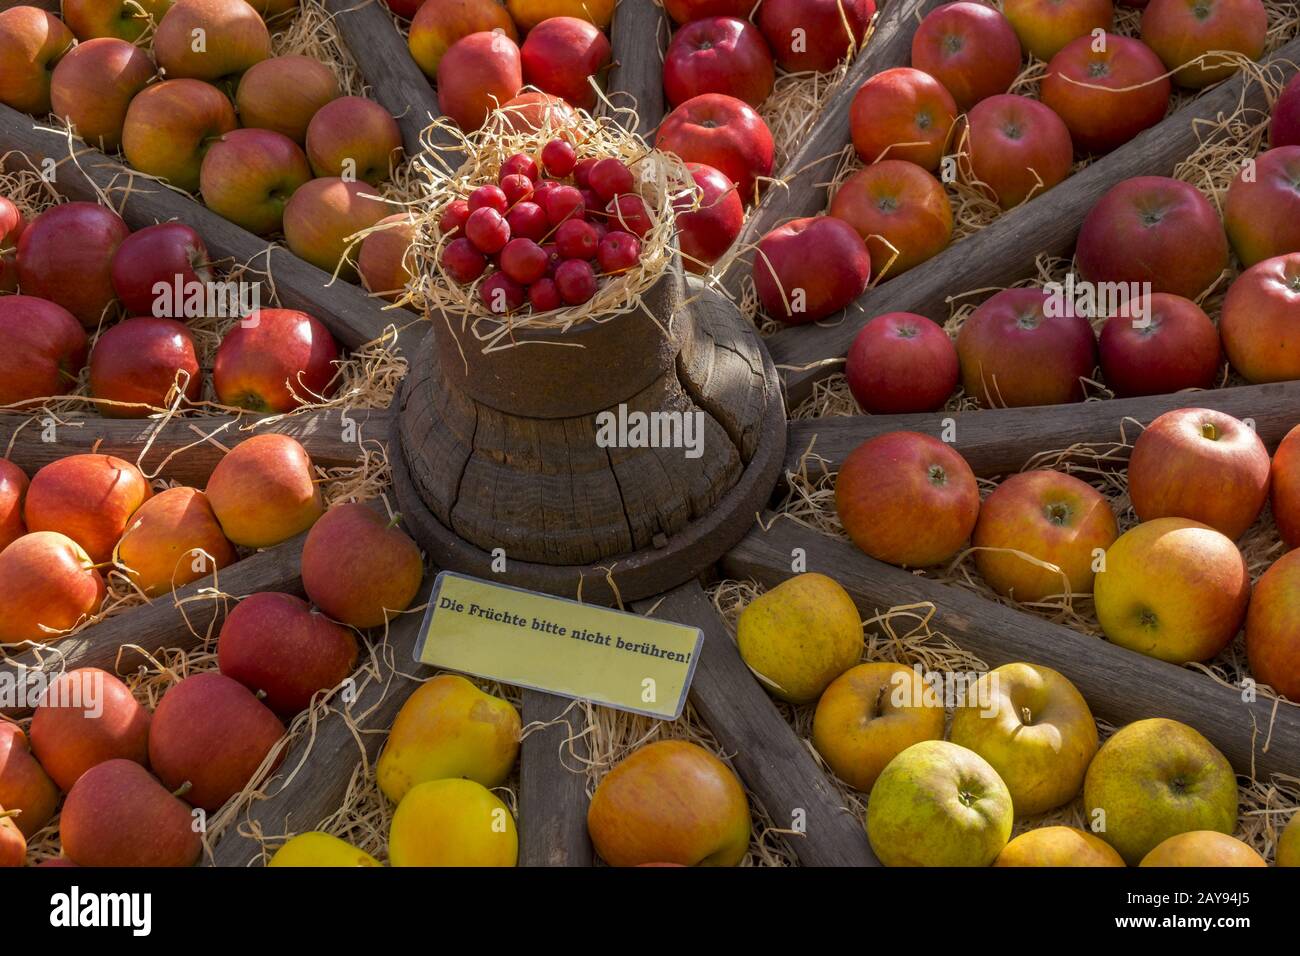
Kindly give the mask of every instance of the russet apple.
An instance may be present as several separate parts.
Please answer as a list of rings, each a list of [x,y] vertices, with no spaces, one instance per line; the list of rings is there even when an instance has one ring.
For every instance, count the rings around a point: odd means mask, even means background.
[[[1271,467],[1271,508],[1276,526],[1283,541],[1290,548],[1300,547],[1300,425],[1291,429],[1279,444],[1274,454]]]
[[[899,67],[886,70],[871,77],[858,88],[850,107],[850,127],[853,144],[859,157],[868,164],[884,159],[909,161],[931,171],[937,169],[943,156],[958,110],[952,95],[931,74],[909,67]]]
[[[976,566],[984,580],[1000,594],[1021,603],[1032,604],[1056,595],[1092,593],[1095,561],[1118,538],[1118,525],[1108,500],[1090,485],[1068,474],[1050,470],[1037,470],[1014,475],[1006,479],[983,501],[972,541]],[[1035,562],[1046,562],[1060,571],[1046,568]]]
[[[847,353],[845,373],[851,393],[864,411],[870,414],[893,414],[934,411],[942,407],[956,388],[959,375],[959,364],[954,344],[940,326],[924,316],[906,312],[894,312],[876,316],[857,333]]]
[[[305,154],[293,140],[283,134],[261,129],[235,129],[224,134],[207,149],[200,168],[199,188],[205,204],[219,215],[254,234],[265,236],[281,231],[285,206],[298,188],[312,179],[312,172]]]
[[[359,645],[351,631],[312,609],[307,602],[293,595],[276,592],[260,592],[244,598],[228,614],[222,626],[218,642],[218,661],[221,673],[257,693],[268,707],[287,720],[307,708],[318,692],[333,689],[355,671]]]
[[[0,293],[13,293],[17,291],[16,250],[17,243],[27,224],[25,217],[12,200],[6,197],[0,197]]]
[[[186,326],[172,319],[137,316],[106,329],[97,340],[90,358],[89,390],[95,398],[105,400],[96,406],[102,415],[112,418],[143,418],[171,405],[178,393],[183,393],[188,402],[197,402],[201,395],[202,379],[193,339]]]
[[[1050,309],[1051,293],[1039,288],[1013,288],[997,293],[985,301],[965,320],[956,340],[964,390],[987,407],[1020,407],[1081,401],[1084,396],[1083,380],[1092,377],[1096,364],[1096,339],[1088,320],[1071,309]]]
[[[442,57],[455,42],[473,33],[500,31],[505,37],[517,43],[519,38],[514,20],[499,0],[425,0],[413,14],[408,41],[411,56],[429,78],[435,80]]]
[[[212,281],[211,258],[203,240],[193,228],[179,222],[165,222],[139,229],[122,241],[111,263],[111,278],[115,293],[130,315],[182,319],[186,318],[174,294],[177,285],[183,289]],[[160,294],[159,283],[173,291]]]
[[[232,92],[242,74],[255,64],[271,56],[270,34],[260,14],[244,0],[177,0],[163,17],[155,32],[153,46],[158,65],[170,79],[189,78],[231,86]]]
[[[1269,145],[1275,149],[1281,146],[1300,145],[1300,77],[1293,76],[1282,90],[1274,104],[1270,117],[1269,134]]]
[[[1087,703],[1068,678],[1049,668],[1026,663],[1009,663],[986,673],[967,691],[966,700],[955,709],[950,734],[951,742],[981,755],[997,772],[1010,791],[1016,817],[1036,816],[1071,801],[1081,790],[1086,770],[1098,748],[1098,729]]]
[[[164,179],[178,188],[192,192],[199,188],[201,163],[207,150],[215,141],[238,125],[230,100],[217,88],[199,79],[167,79],[147,87],[132,99],[127,111],[122,136],[122,149],[127,161],[139,171]]]
[[[375,225],[389,214],[390,207],[378,198],[376,188],[365,183],[333,177],[313,179],[296,190],[284,208],[283,225],[286,242],[294,254],[328,273],[338,272],[341,277],[350,281],[356,277],[356,267],[348,256],[357,235]]]
[[[404,295],[409,283],[415,278],[415,264],[412,246],[416,237],[415,225],[408,213],[397,213],[378,221],[376,230],[370,233],[362,240],[357,258],[357,270],[364,287],[371,293],[396,302]]]
[[[686,162],[702,163],[719,170],[736,184],[741,201],[750,202],[756,198],[759,180],[771,174],[774,161],[774,142],[768,126],[754,109],[739,99],[721,94],[709,93],[694,97],[679,105],[668,114],[657,129],[655,147],[661,151],[673,153]]]
[[[686,163],[698,190],[698,198],[680,200],[676,206],[677,240],[684,268],[694,273],[703,273],[729,249],[743,227],[744,207],[734,183],[717,169],[702,163]]]
[[[119,148],[127,110],[131,99],[157,76],[154,64],[146,52],[125,40],[106,37],[88,40],[77,45],[57,63],[51,78],[51,100],[53,113],[67,121],[86,142],[111,153]]]
[[[133,760],[113,759],[98,765],[81,776],[65,802],[58,826],[63,852],[75,865],[93,867],[189,867],[198,862],[203,846],[197,822],[187,804],[168,791],[158,779]]]
[[[151,23],[157,25],[175,0],[62,0],[62,13],[65,21],[79,40],[84,42],[94,38],[111,37],[134,43],[141,36]]]
[[[401,162],[403,146],[400,130],[393,116],[376,101],[362,97],[348,96],[333,100],[318,110],[309,123],[306,135],[306,153],[316,177],[340,177],[377,185],[389,179],[394,168]]]
[[[1223,359],[1218,331],[1204,311],[1189,299],[1167,293],[1152,293],[1107,319],[1099,336],[1099,357],[1105,383],[1118,397],[1163,394],[1194,388],[1212,388],[1222,371]]]
[[[41,118],[51,110],[51,75],[58,62],[74,45],[74,36],[62,20],[53,14],[33,6],[19,5],[0,11],[0,103]]]
[[[1225,351],[1233,368],[1252,384],[1300,379],[1300,323],[1296,319],[1300,305],[1300,251],[1264,260],[1250,267],[1233,281],[1223,302],[1220,316],[1219,329]]]
[[[1069,131],[1060,117],[1042,103],[1024,96],[1003,93],[983,99],[970,110],[967,118],[969,130],[968,148],[972,170],[976,179],[990,190],[1001,208],[1009,209],[1052,188],[1068,176],[1073,162],[1073,150]]]
[[[1300,251],[1300,145],[1276,147],[1258,154],[1251,169],[1243,169],[1229,187],[1223,206],[1224,224],[1233,249],[1244,266],[1251,266],[1265,259]]]
[[[1256,681],[1271,686],[1275,691],[1293,701],[1300,701],[1300,627],[1297,623],[1300,606],[1300,551],[1292,550],[1273,563],[1256,582],[1246,618],[1246,649],[1252,675]]]
[[[147,761],[151,715],[134,697],[128,687],[114,675],[98,668],[88,667],[67,671],[53,679],[34,711],[30,729],[32,751],[50,776],[64,792],[70,791],[79,778],[92,767],[113,759],[127,759],[143,766]]]
[[[213,510],[227,538],[235,544],[252,548],[270,547],[307,530],[321,515],[323,508],[320,490],[315,483],[311,460],[303,446],[291,437],[275,434],[262,434],[242,441],[223,457],[211,474],[205,490]]]
[[[136,510],[152,496],[150,485],[135,465],[114,456],[88,453],[68,456],[45,465],[32,478],[24,505],[24,518],[29,531],[54,531],[65,535],[78,543],[96,564],[110,561],[115,546]]]
[[[318,110],[341,95],[338,79],[325,63],[304,55],[290,54],[262,60],[251,67],[241,77],[235,99],[240,121],[245,127],[269,130],[287,136],[302,146],[305,142],[309,123]]]
[[[871,259],[865,243],[851,224],[834,216],[818,216],[792,220],[770,231],[758,241],[751,272],[759,299],[767,314],[789,325],[797,325],[818,321],[844,309],[865,291],[871,275]]]
[[[857,663],[863,652],[862,620],[851,598],[838,583],[823,574],[805,573],[792,577],[753,600],[739,615],[736,638],[741,657],[767,690],[784,701],[800,704],[815,701],[831,682]]]
[[[897,431],[873,438],[854,449],[845,459],[836,479],[835,508],[846,533],[860,549],[878,560],[907,567],[927,567],[947,562],[964,546],[976,524],[980,504],[978,488],[971,468],[956,450],[935,438],[916,432]]]
[[[911,48],[911,65],[935,77],[952,95],[960,110],[967,112],[977,103],[988,97],[1006,93],[1021,70],[1021,45],[1012,26],[1001,12],[986,4],[962,0],[936,7],[924,17],[913,36]]]
[[[224,337],[217,351],[213,367],[213,382],[219,399],[223,404],[270,414],[291,411],[301,405],[326,399],[332,395],[340,352],[339,345],[322,322],[304,312],[282,309],[262,309],[231,328]]]
[[[1150,283],[1150,291],[1171,293],[1194,300],[1218,279],[1228,264],[1228,243],[1216,209],[1193,185],[1169,177],[1145,176],[1124,180],[1106,192],[1085,216],[1076,243],[1076,263],[1081,277],[1092,283]]]
[[[389,864],[394,867],[515,867],[518,856],[518,837],[514,817],[501,799],[477,782],[463,779],[442,779],[425,782],[412,787],[393,813],[389,835]]]
[[[88,347],[87,333],[79,321],[66,309],[52,302],[29,295],[1,295],[0,300],[0,339],[5,343],[0,352],[0,405],[12,405],[40,398],[65,394],[73,389],[86,362]]]
[[[867,810],[867,833],[873,851],[884,866],[988,866],[994,861],[1010,839],[1013,822],[1013,806],[1010,792],[993,767],[975,752],[944,740],[927,740],[912,745],[890,761],[875,782]]]
[[[587,20],[569,16],[550,18],[529,31],[521,48],[521,64],[524,83],[547,93],[558,96],[577,107],[591,111],[597,104],[597,93],[590,82],[609,66],[612,52],[609,40],[602,31]],[[754,30],[753,38],[761,45],[761,39]],[[668,67],[665,60],[665,84]],[[671,44],[667,55],[672,56]]]
[[[1142,867],[1267,867],[1267,863],[1260,854],[1248,845],[1232,836],[1216,831],[1201,830],[1173,835],[1152,849],[1138,864]]]
[[[589,21],[602,30],[606,29],[611,23],[617,0],[506,0],[507,9],[520,30],[526,32],[532,30],[547,19],[563,16],[579,17]]]
[[[169,594],[176,588],[210,575],[237,560],[235,549],[225,537],[205,495],[195,488],[179,486],[165,490],[154,496],[136,512],[118,544],[115,556],[117,565],[125,569],[131,582],[148,596]]]
[[[148,743],[149,764],[163,784],[175,791],[188,782],[191,786],[185,795],[190,803],[212,813],[251,782],[257,771],[285,731],[279,719],[243,685],[221,673],[205,672],[184,678],[167,690],[155,710]]]
[[[1250,579],[1243,556],[1231,540],[1209,526],[1184,518],[1167,517],[1144,522],[1123,534],[1106,553],[1104,568],[1096,575],[1094,599],[1098,622],[1111,643],[1163,660],[1178,663],[1210,660],[1236,636],[1245,615],[1250,595]]]
[[[59,790],[31,751],[27,736],[16,723],[0,717],[0,806],[21,812],[14,822],[25,837],[30,838],[42,829],[54,815],[59,799]]]
[[[812,744],[838,778],[858,790],[868,793],[887,764],[902,751],[923,740],[937,740],[943,737],[945,717],[944,706],[928,697],[929,689],[919,671],[895,663],[876,662],[860,664],[846,671],[829,684],[818,701],[813,721]]]
[[[817,71],[824,72],[831,70],[854,49],[860,48],[876,9],[875,0],[764,0],[758,11],[758,24],[781,67],[789,72]],[[755,4],[751,3],[748,10],[731,14],[742,19],[748,17]]]
[[[1005,0],[1002,10],[1018,36],[1025,51],[1043,61],[1048,61],[1073,40],[1091,35],[1096,30],[1110,31],[1114,17],[1113,0]]]
[[[377,766],[377,783],[392,802],[399,803],[414,786],[434,779],[467,778],[489,788],[501,787],[509,776],[518,755],[522,726],[518,711],[509,702],[486,693],[460,675],[441,674],[423,683],[405,702],[394,721]]]
[[[1268,497],[1270,478],[1270,457],[1255,430],[1236,418],[1212,409],[1185,408],[1166,412],[1155,419],[1137,438],[1131,454],[1128,469],[1129,496],[1140,521],[1164,517],[1188,518],[1206,524],[1233,540],[1240,538],[1258,517]]]
[[[56,532],[38,531],[19,537],[0,552],[0,605],[6,609],[0,620],[0,643],[27,642],[48,643],[99,611],[106,593],[104,580],[85,551],[70,538]]]
[[[466,133],[480,128],[490,113],[517,95],[523,86],[520,49],[514,41],[500,32],[475,32],[458,40],[444,53],[438,65],[436,84],[440,109]]]
[[[1124,860],[1111,846],[1099,837],[1087,831],[1067,826],[1048,826],[1027,831],[1011,840],[992,864],[996,867],[1125,867]]]
[[[24,294],[49,300],[66,308],[85,326],[93,329],[108,317],[105,312],[116,302],[111,273],[112,260],[118,248],[130,231],[122,219],[110,209],[91,202],[68,202],[51,207],[35,217],[19,238],[17,250],[17,269],[19,282]]]
[[[1150,851],[1172,835],[1198,830],[1212,830],[1230,834],[1236,827],[1238,803],[1236,776],[1226,758],[1194,728],[1171,719],[1155,718],[1130,723],[1107,740],[1089,766],[1084,785],[1085,812],[1089,820],[1098,820],[1097,833],[1119,852],[1129,865],[1137,865]]]
[[[674,106],[702,93],[717,93],[732,96],[758,108],[771,92],[776,78],[772,56],[762,35],[754,25],[745,20],[729,17],[714,17],[694,21],[675,32],[664,56],[663,81],[669,103]],[[529,77],[528,48],[533,39],[531,33],[524,45],[526,81],[541,86]]]
[[[1172,88],[1163,65],[1155,54],[1140,41],[1113,34],[1097,39],[1087,34],[1072,41],[1052,57],[1040,88],[1040,100],[1060,116],[1069,130],[1074,147],[1080,154],[1109,152],[1160,121],[1166,113]]]
[[[1203,62],[1187,65],[1207,54],[1235,53],[1256,61],[1263,55],[1268,27],[1268,14],[1262,0],[1150,0],[1143,12],[1141,24],[1141,39],[1157,54],[1168,70],[1175,70],[1174,79],[1179,85],[1194,89],[1203,88],[1228,77],[1239,70],[1237,62],[1225,62],[1224,56],[1210,55]]]
[[[294,836],[279,847],[267,863],[267,867],[327,867],[340,868],[363,867],[377,867],[382,866],[374,857],[338,838],[320,831],[311,831]]]
[[[301,571],[304,588],[309,598],[326,613],[335,619],[356,628],[380,627],[409,607],[417,595],[423,576],[423,563],[420,550],[413,540],[397,527],[400,515],[389,520],[367,505],[359,503],[343,503],[330,508],[313,526],[304,545],[301,562]]]
[[[652,863],[675,863],[688,866],[736,866],[748,852],[751,824],[748,800],[739,780],[726,764],[698,745],[680,740],[662,740],[638,748],[617,765],[599,782],[587,814],[588,829],[596,852],[608,865],[620,867]]]
[[[25,473],[17,465],[5,458],[0,458],[0,551],[26,533],[22,512],[22,507],[29,481]]]
[[[948,246],[953,233],[953,213],[947,194],[937,179],[917,164],[898,159],[886,159],[867,166],[852,174],[834,194],[828,214],[847,221],[866,242],[878,278],[893,277],[929,259]]]

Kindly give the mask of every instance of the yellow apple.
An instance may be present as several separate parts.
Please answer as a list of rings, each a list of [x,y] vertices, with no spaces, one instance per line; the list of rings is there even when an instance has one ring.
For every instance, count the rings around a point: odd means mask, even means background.
[[[1149,852],[1140,863],[1140,867],[1267,867],[1267,863],[1258,852],[1243,842],[1229,835],[1215,831],[1190,831],[1169,837]]]
[[[617,0],[506,0],[508,11],[521,32],[526,32],[545,20],[555,17],[567,16],[589,21],[602,30],[610,26]]]
[[[1290,822],[1282,833],[1278,841],[1275,856],[1276,865],[1280,867],[1300,867],[1300,811],[1292,815]]]
[[[267,865],[271,867],[332,867],[336,868],[377,867],[382,865],[370,855],[338,838],[320,831],[311,831],[293,837],[276,851]]]
[[[444,779],[418,784],[408,792],[396,809],[390,826],[389,859],[393,867],[513,867],[517,864],[518,838],[514,818],[501,800],[479,783],[462,779]]]
[[[1112,847],[1094,834],[1077,828],[1065,826],[1049,826],[1028,831],[1010,841],[994,862],[995,867],[1125,867],[1124,861]]]

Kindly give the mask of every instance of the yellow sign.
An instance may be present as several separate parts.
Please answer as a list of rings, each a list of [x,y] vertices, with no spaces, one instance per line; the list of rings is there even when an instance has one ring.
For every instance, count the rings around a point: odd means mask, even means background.
[[[617,709],[672,720],[681,715],[704,635],[699,629],[498,584],[444,571],[438,575],[424,623],[424,635],[416,655],[419,662],[562,696],[586,700]]]

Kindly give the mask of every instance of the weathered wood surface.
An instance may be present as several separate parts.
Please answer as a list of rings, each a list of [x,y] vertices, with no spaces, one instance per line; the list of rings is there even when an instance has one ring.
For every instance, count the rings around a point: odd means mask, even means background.
[[[731,253],[735,256],[725,269],[721,281],[732,297],[739,297],[743,281],[752,272],[751,246],[770,230],[791,219],[817,215],[828,207],[828,188],[851,137],[849,118],[852,101],[860,85],[872,76],[887,69],[910,65],[912,38],[921,18],[930,10],[950,0],[889,0],[878,12],[872,33],[841,83],[824,106],[819,117],[782,168],[774,173],[775,182],[767,185],[758,205],[751,211]]]
[[[822,323],[783,329],[767,341],[774,360],[784,373],[788,400],[792,407],[810,395],[814,383],[843,367],[842,359],[859,329],[874,316],[893,311],[913,311],[943,322],[948,316],[948,296],[960,291],[1008,286],[1032,273],[1034,255],[1070,256],[1083,216],[1110,187],[1125,179],[1143,175],[1169,175],[1177,164],[1200,146],[1200,136],[1214,136],[1202,122],[1234,113],[1240,101],[1262,113],[1268,108],[1263,87],[1238,75],[1204,94],[1109,155],[1102,157],[1068,179],[905,273],[869,289],[848,308]],[[1299,37],[1278,50],[1266,61],[1276,75],[1284,79],[1293,74],[1300,59]]]
[[[858,445],[881,434],[901,430],[922,432],[948,441],[945,434],[951,422],[951,445],[964,456],[977,476],[986,477],[1017,472],[1044,453],[1084,444],[1101,451],[1124,442],[1131,444],[1150,421],[1167,411],[1190,407],[1211,408],[1251,422],[1270,451],[1300,420],[1300,381],[1051,406],[880,416],[849,416],[791,421],[784,470],[798,472],[811,445],[810,466],[817,467],[816,457],[825,460],[825,468],[836,472],[847,455]]]
[[[697,581],[691,581],[658,598],[650,598],[633,605],[638,612],[700,628],[704,633],[703,647],[688,697],[737,770],[748,788],[780,829],[804,829],[784,835],[802,864],[812,866],[857,866],[878,865],[860,820],[847,810],[830,782],[742,660],[726,626]]]
[[[1274,773],[1295,774],[1300,765],[1300,707],[1265,700],[1245,701],[1242,693],[1220,685],[1203,674],[1145,656],[952,586],[873,560],[849,544],[777,518],[766,533],[758,527],[724,558],[721,565],[731,578],[751,578],[769,587],[791,577],[791,553],[796,547],[806,550],[807,570],[824,573],[838,581],[854,599],[864,617],[895,607],[929,602],[938,609],[932,626],[992,667],[1021,660],[1058,670],[1077,686],[1096,716],[1118,726],[1149,717],[1173,718],[1193,726],[1215,744],[1241,774],[1263,779]]]
[[[368,450],[387,440],[393,414],[389,409],[332,409],[316,412],[306,412],[258,425],[254,416],[219,415],[171,419],[164,423],[154,420],[121,420],[93,417],[58,419],[40,413],[0,413],[0,457],[7,457],[31,476],[44,465],[70,455],[96,451],[136,463],[148,473],[202,488],[226,449],[257,434],[270,433],[289,435],[302,443],[316,466],[329,469],[358,464]]]
[[[662,7],[652,0],[619,0],[611,27],[613,65],[608,75],[607,94],[615,108],[636,107],[638,121],[632,130],[650,141],[667,110],[662,82],[662,58],[670,33],[670,21]]]
[[[568,699],[531,690],[523,690],[523,719],[525,728],[534,723],[554,724],[528,732],[521,743],[519,806],[520,864],[524,866],[591,866],[593,861],[593,852],[586,824],[588,801],[585,790],[586,776],[578,762],[588,755],[587,743],[581,736],[585,722],[585,706]]]
[[[98,202],[105,194],[133,229],[176,219],[197,229],[213,257],[250,265],[256,272],[270,272],[275,291],[284,307],[305,310],[320,319],[345,346],[356,347],[381,337],[388,325],[402,329],[421,322],[407,310],[384,310],[382,300],[372,298],[359,286],[337,280],[289,252],[284,246],[272,244],[232,224],[184,194],[138,175],[118,161],[77,142],[74,159],[67,136],[9,107],[0,106],[0,140],[6,170],[40,168],[47,159],[57,164],[55,188],[70,199]]]
[[[264,789],[264,797],[253,801],[220,836],[204,864],[219,866],[244,866],[263,863],[261,842],[249,836],[253,826],[268,838],[312,830],[340,809],[356,767],[363,759],[372,766],[387,738],[386,732],[411,694],[420,686],[419,678],[432,675],[434,670],[413,661],[424,614],[406,613],[389,625],[386,652],[375,655],[377,672],[361,687],[355,700],[348,704],[336,695],[327,714],[289,749],[280,768]],[[413,606],[426,604],[434,580],[430,574]]]

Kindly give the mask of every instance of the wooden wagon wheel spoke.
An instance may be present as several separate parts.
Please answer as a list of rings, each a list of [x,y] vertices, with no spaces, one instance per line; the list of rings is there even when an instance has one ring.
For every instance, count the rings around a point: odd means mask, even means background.
[[[609,97],[616,107],[630,106],[634,100],[639,121],[633,130],[652,143],[654,131],[667,110],[662,82],[662,45],[667,42],[669,21],[660,5],[652,0],[623,0],[617,4],[611,28],[613,64],[608,77]]]

